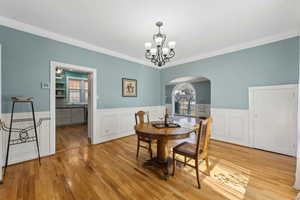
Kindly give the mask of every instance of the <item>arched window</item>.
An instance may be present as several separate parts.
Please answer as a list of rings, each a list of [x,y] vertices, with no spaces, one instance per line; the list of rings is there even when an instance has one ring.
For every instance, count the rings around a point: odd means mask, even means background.
[[[173,114],[178,115],[195,115],[196,95],[195,88],[189,83],[182,83],[175,86],[172,92],[172,100]]]

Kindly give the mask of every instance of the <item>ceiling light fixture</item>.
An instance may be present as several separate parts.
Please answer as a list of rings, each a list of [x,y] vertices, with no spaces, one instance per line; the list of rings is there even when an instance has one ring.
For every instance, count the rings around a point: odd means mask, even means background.
[[[158,28],[158,33],[153,35],[153,39],[155,47],[153,49],[152,47],[152,43],[148,42],[145,43],[145,48],[146,50],[145,55],[146,59],[150,60],[151,62],[160,67],[164,65],[168,62],[175,56],[175,52],[174,50],[176,43],[175,41],[170,41],[167,46],[166,43],[166,39],[167,39],[166,35],[161,33],[161,28],[163,25],[163,23],[161,22],[157,22],[156,25]]]

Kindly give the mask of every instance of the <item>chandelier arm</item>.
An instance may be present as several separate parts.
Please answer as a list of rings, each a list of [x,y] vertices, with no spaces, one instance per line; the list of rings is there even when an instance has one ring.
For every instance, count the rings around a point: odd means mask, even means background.
[[[175,56],[175,52],[176,51],[172,50],[168,53],[170,54],[166,57],[169,59],[173,58]]]

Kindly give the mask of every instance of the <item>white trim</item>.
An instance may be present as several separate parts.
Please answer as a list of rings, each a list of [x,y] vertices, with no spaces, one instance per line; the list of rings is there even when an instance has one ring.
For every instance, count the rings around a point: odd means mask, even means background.
[[[95,138],[96,136],[96,124],[95,119],[96,121],[97,103],[97,73],[96,69],[87,67],[63,63],[54,61],[50,61],[50,118],[51,116],[50,125],[50,153],[53,154],[55,153],[55,143],[56,143],[55,139],[56,133],[55,112],[56,107],[55,104],[56,104],[55,97],[55,91],[56,87],[55,82],[56,72],[55,68],[58,67],[65,69],[70,69],[78,71],[87,72],[91,73],[92,74],[91,95],[92,96],[90,104],[91,108],[89,111],[92,110],[91,120],[91,124],[92,130],[89,129],[90,133],[89,134],[91,137],[91,143],[94,144],[96,140]]]
[[[241,50],[255,47],[271,43],[278,41],[283,40],[294,37],[300,36],[300,31],[298,30],[294,30],[282,34],[274,35],[260,39],[235,45],[225,48],[205,53],[199,55],[186,58],[175,61],[168,64],[165,67],[161,68],[162,70],[167,68],[176,66],[192,62],[197,61],[208,58],[226,54],[229,53],[236,52]]]
[[[2,73],[1,75],[2,71],[2,68],[1,70],[2,64],[2,47],[0,43],[0,99],[1,97],[0,102],[0,118],[1,120],[2,108],[2,82],[3,78],[2,80]]]
[[[149,113],[151,121],[161,120],[159,119],[164,115],[165,107],[163,106],[147,106],[143,107],[127,107],[103,109],[98,109],[97,120],[96,118],[97,126],[97,138],[96,143],[100,143],[108,141],[114,139],[126,136],[135,134],[134,127],[135,123],[134,114],[140,110],[142,110]]]
[[[297,154],[296,160],[297,158],[296,166],[295,179],[294,183],[293,188],[297,190],[300,190],[300,173],[299,175],[300,167],[300,156],[299,158]],[[297,145],[299,145],[298,143],[297,141]]]
[[[285,84],[281,85],[277,85],[263,86],[256,86],[247,88],[249,89],[249,91],[253,92],[253,90],[262,90],[277,89],[285,89],[298,87],[298,84]]]
[[[144,110],[150,112],[150,120],[159,120],[160,117],[163,116],[164,108],[163,106],[149,106],[145,107],[133,107],[125,108],[127,107],[108,109],[97,109],[96,116],[94,121],[96,125],[96,130],[93,135],[95,140],[94,143],[99,143],[122,137],[129,135],[135,134],[134,129],[135,120],[134,119],[134,113],[140,110]],[[20,162],[37,158],[37,151],[36,146],[29,143],[30,144],[15,145],[10,154],[9,165]],[[50,121],[46,120],[38,127],[38,136],[40,144],[40,152],[42,157],[47,156],[53,154],[51,151],[51,138],[53,135],[50,125]],[[36,112],[36,119],[45,118],[49,118],[51,114],[50,111],[44,111],[42,112]],[[15,113],[15,119],[31,118],[31,112],[24,112],[20,113]],[[4,149],[0,149],[3,153],[2,158],[5,157],[5,150],[8,134],[1,134],[3,138],[3,141],[0,145]],[[7,126],[10,122],[10,113],[6,113],[1,116]],[[31,124],[31,122],[23,122],[21,123],[15,123],[16,127],[22,127],[27,126]],[[3,164],[3,160],[0,160],[1,164]],[[91,78],[88,80],[92,80],[92,76]],[[90,74],[91,76],[94,74]],[[92,117],[88,118],[91,119]]]
[[[129,56],[125,54],[114,51],[101,47],[82,41],[66,36],[49,31],[35,26],[31,25],[12,19],[1,16],[0,17],[0,25],[6,26],[11,28],[30,33],[36,35],[44,37],[50,39],[65,43],[72,45],[101,53],[115,57],[116,57],[147,66],[154,67],[144,60],[142,60]]]
[[[2,79],[3,81],[2,77],[2,73],[1,75],[2,69],[1,70],[2,64],[2,47],[0,43],[0,121],[2,118]],[[0,182],[1,184],[3,180],[2,171],[2,159],[3,161],[2,154],[3,156],[2,149],[3,149],[2,146],[3,143],[2,140],[3,139],[1,131],[0,132]]]
[[[260,39],[232,46],[218,50],[201,54],[199,55],[186,58],[182,59],[169,63],[161,68],[156,67],[149,62],[143,59],[143,60],[136,58],[114,51],[88,43],[83,41],[77,40],[73,38],[65,36],[28,24],[12,19],[6,17],[0,16],[0,25],[6,26],[14,29],[30,33],[36,35],[40,36],[65,43],[97,52],[127,60],[133,62],[137,63],[160,70],[171,67],[183,64],[200,60],[207,58],[225,54],[233,52],[266,44],[298,36],[300,35],[300,30],[293,30],[286,33],[274,35]]]
[[[216,140],[227,142],[240,145],[245,146],[251,147],[249,143],[249,126],[248,109],[242,109],[220,108],[211,108],[211,110],[210,110],[213,121],[212,126],[213,124],[212,133],[212,138]]]
[[[10,150],[10,154],[8,162],[9,165],[16,163],[21,162],[28,160],[37,159],[37,152],[36,145],[32,145],[35,143],[28,143],[26,144],[22,144],[13,146]],[[40,153],[41,157],[45,156],[50,155],[49,151],[50,147],[50,129],[49,120],[45,120],[37,129],[38,136],[40,147]],[[8,134],[2,134],[3,141],[2,142],[2,161],[4,164],[4,159],[6,154],[6,150],[8,138]],[[14,114],[14,118],[17,119],[32,118],[32,112],[26,112],[18,113],[18,112]],[[40,112],[35,112],[36,119],[38,120],[42,118],[49,118],[50,114],[49,111],[44,111]],[[17,128],[26,127],[33,124],[29,120],[24,122],[20,122],[13,125]],[[9,126],[10,122],[11,113],[4,113],[2,116],[3,121],[5,122],[6,126]],[[29,134],[34,134],[31,130]],[[16,137],[16,135],[13,134],[12,137]]]

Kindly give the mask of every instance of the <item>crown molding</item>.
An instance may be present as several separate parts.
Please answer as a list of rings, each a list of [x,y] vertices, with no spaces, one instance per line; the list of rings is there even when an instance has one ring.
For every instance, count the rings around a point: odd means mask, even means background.
[[[271,43],[278,41],[283,40],[294,37],[300,36],[300,28],[299,30],[295,30],[282,34],[275,35],[267,37],[261,39],[232,46],[222,49],[214,51],[208,53],[200,54],[200,55],[187,58],[178,60],[166,65],[166,66],[161,69],[164,69],[174,67],[179,65],[193,62],[212,57],[229,53],[236,52],[241,50],[255,47]]]
[[[295,37],[300,35],[300,29],[292,31],[282,34],[270,36],[265,38],[249,42],[244,43],[237,45],[214,51],[183,59],[166,64],[164,67],[159,68],[144,60],[139,59],[114,51],[101,47],[82,41],[78,40],[62,35],[28,24],[12,19],[6,17],[0,16],[0,25],[6,26],[14,29],[29,33],[57,41],[75,46],[107,55],[119,58],[136,63],[159,70],[162,70],[167,68],[176,66],[208,58],[229,53],[235,52],[241,50],[258,46],[274,42],[290,38]]]
[[[1,16],[0,17],[0,25],[1,25],[15,29],[21,31],[29,33],[46,38],[79,47],[89,50],[97,52],[111,56],[119,58],[144,65],[144,66],[153,67],[148,63],[146,61],[142,60],[114,51],[101,47],[82,41],[74,39],[73,38],[58,34],[38,27],[31,25],[12,19]]]

